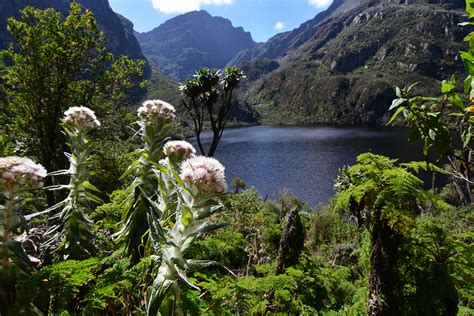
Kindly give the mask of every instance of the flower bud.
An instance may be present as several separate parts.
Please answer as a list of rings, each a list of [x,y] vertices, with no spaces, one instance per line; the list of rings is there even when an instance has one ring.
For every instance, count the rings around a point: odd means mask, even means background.
[[[65,116],[63,120],[66,124],[77,128],[83,131],[87,131],[95,128],[100,126],[100,122],[96,118],[94,111],[86,107],[83,106],[79,107],[71,107],[66,111],[64,113]]]
[[[7,187],[15,190],[34,189],[41,188],[43,185],[42,179],[46,177],[47,171],[43,166],[34,162],[28,158],[11,156],[9,157],[0,158],[0,188]]]
[[[211,195],[224,193],[227,187],[225,180],[225,168],[220,162],[213,158],[201,156],[197,156],[184,161],[181,165],[180,179],[192,189],[195,188],[194,193],[198,193],[196,190],[205,195]]]
[[[172,162],[179,163],[193,156],[196,152],[195,148],[189,143],[185,141],[168,141],[164,146],[163,150],[165,154]]]
[[[138,108],[137,113],[138,117],[142,120],[162,120],[166,122],[171,122],[175,117],[174,112],[175,114],[175,108],[170,104],[166,102],[159,100],[148,100],[143,103],[141,107]]]

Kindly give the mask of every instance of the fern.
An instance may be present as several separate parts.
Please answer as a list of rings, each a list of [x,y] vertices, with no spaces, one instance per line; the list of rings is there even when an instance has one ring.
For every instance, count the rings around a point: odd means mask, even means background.
[[[417,173],[421,170],[428,171],[434,171],[439,173],[446,174],[447,172],[443,169],[431,163],[424,161],[413,161],[411,162],[405,163],[401,163],[400,166],[408,170],[412,170],[416,173]]]
[[[101,263],[99,258],[92,258],[82,261],[68,260],[49,266],[45,267],[34,274],[34,279],[38,291],[35,305],[39,307],[42,311],[51,311],[56,313],[61,311],[70,310],[70,304],[75,301],[76,296],[78,296],[82,288],[92,284],[95,277],[95,273],[99,270]]]
[[[423,181],[407,170],[410,169],[417,171],[421,168],[427,168],[426,163],[416,162],[407,163],[396,165],[397,160],[370,153],[363,153],[357,157],[358,164],[344,169],[336,185],[339,190],[336,201],[336,208],[347,209],[351,202],[361,203],[364,198],[365,208],[379,208],[386,209],[387,205],[399,210],[415,209],[413,206],[417,203],[421,205],[428,200],[435,200],[433,195],[423,190]],[[442,203],[436,203],[441,207],[443,207]],[[435,168],[433,164],[431,168]]]
[[[397,166],[397,161],[381,156],[368,153],[361,155],[357,158],[358,164],[343,171],[337,185],[340,189],[337,199],[336,206],[346,208],[356,219],[359,227],[365,227],[370,234],[372,247],[370,256],[371,264],[369,290],[369,301],[368,312],[371,313],[398,309],[400,305],[400,297],[404,295],[399,286],[392,281],[404,278],[399,269],[400,251],[401,243],[404,239],[408,239],[416,225],[415,216],[419,214],[423,205],[430,209],[446,206],[430,192],[423,190],[423,181],[407,170],[412,168],[415,172],[424,166],[418,162],[414,162]],[[388,267],[388,270],[380,270],[379,267]],[[384,283],[383,287],[376,285]],[[383,305],[379,304],[383,299]]]
[[[419,195],[421,188],[422,190],[423,181],[418,178],[417,177],[401,168],[396,168],[391,169],[387,170],[384,170],[381,175],[381,180],[383,183],[383,189],[388,190],[392,196],[390,200],[394,199],[399,202],[403,202],[403,200],[412,198],[415,195]]]
[[[137,311],[145,306],[143,299],[148,285],[146,281],[150,279],[149,270],[151,259],[147,258],[142,260],[136,265],[132,265],[130,258],[119,259],[117,256],[120,252],[116,252],[110,257],[103,260],[101,264],[109,266],[104,271],[95,281],[95,286],[87,295],[84,300],[85,304],[84,312],[89,315],[92,314],[142,314]]]

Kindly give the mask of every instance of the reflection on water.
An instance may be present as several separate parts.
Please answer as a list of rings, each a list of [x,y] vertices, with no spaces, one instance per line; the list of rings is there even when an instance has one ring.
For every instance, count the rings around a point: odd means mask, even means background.
[[[342,166],[354,164],[356,156],[361,153],[370,151],[377,154],[381,154],[394,158],[400,158],[400,161],[422,160],[421,152],[417,146],[407,142],[408,134],[407,129],[378,127],[293,127],[271,126],[257,126],[251,127],[230,129],[226,130],[217,150],[216,158],[220,160],[226,167],[226,175],[230,186],[233,178],[238,177],[244,179],[248,186],[255,186],[262,195],[274,199],[278,197],[279,192],[285,189],[313,205],[326,202],[334,195],[333,184]],[[211,138],[210,133],[204,133],[203,138],[205,143],[209,143]]]

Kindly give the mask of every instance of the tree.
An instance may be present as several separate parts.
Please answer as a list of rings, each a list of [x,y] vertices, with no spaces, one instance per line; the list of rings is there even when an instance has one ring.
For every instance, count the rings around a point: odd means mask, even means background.
[[[368,315],[402,315],[406,301],[403,296],[404,281],[400,269],[400,263],[404,257],[401,250],[405,240],[410,234],[410,230],[414,225],[414,218],[421,213],[428,207],[435,209],[448,209],[443,200],[422,189],[423,182],[408,170],[416,170],[423,168],[436,168],[423,162],[414,162],[396,165],[396,160],[366,152],[357,157],[358,164],[342,170],[342,174],[337,182],[338,193],[336,207],[348,210],[351,216],[356,220],[359,227],[367,230],[371,239],[369,290]]]
[[[203,155],[211,157],[214,155],[225,128],[230,118],[231,102],[234,88],[236,89],[241,79],[245,78],[243,72],[234,67],[225,68],[223,77],[220,76],[220,70],[214,69],[202,68],[194,75],[194,79],[187,79],[180,88],[185,99],[182,101],[193,121],[199,149]],[[206,117],[210,121],[213,137],[212,142],[207,153],[201,140],[201,135]]]
[[[2,60],[0,58],[0,156],[7,156],[11,154],[13,148],[13,144],[11,132],[9,128],[9,124],[12,118],[10,112],[7,107],[6,102],[6,94],[5,87],[2,77],[5,72],[5,66]]]
[[[63,20],[60,13],[52,9],[41,10],[30,7],[23,9],[19,21],[11,17],[8,21],[8,29],[11,34],[12,42],[7,50],[1,51],[7,66],[3,78],[7,88],[7,100],[9,108],[15,113],[16,118],[17,142],[25,144],[29,154],[38,157],[40,162],[49,170],[63,169],[68,164],[63,154],[64,136],[61,132],[60,121],[65,110],[70,107],[85,105],[99,112],[104,111],[112,103],[119,103],[125,99],[125,90],[133,87],[142,74],[143,61],[134,61],[125,56],[115,59],[113,55],[106,52],[104,35],[98,28],[91,12],[82,10],[78,4],[73,2],[67,15]],[[52,206],[55,197],[49,192],[48,203]],[[48,179],[50,185],[52,180]]]

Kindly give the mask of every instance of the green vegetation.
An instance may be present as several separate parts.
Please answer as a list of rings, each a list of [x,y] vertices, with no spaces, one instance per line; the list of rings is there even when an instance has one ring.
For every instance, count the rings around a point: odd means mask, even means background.
[[[6,92],[6,102],[9,110],[15,114],[14,124],[9,125],[14,131],[18,142],[22,144],[25,153],[38,157],[39,161],[50,171],[65,168],[66,162],[62,153],[65,139],[60,128],[61,115],[68,107],[86,105],[102,114],[124,100],[126,89],[131,89],[142,74],[143,61],[134,61],[125,56],[115,59],[113,55],[105,51],[105,41],[103,33],[98,29],[94,17],[90,11],[83,12],[79,5],[73,2],[66,18],[62,19],[61,14],[52,9],[40,10],[29,7],[23,9],[21,20],[9,19],[8,29],[12,37],[12,43],[8,49],[2,52],[6,65],[2,78]],[[53,194],[48,194],[48,201],[51,205],[55,200]],[[49,177],[47,183],[52,184]]]
[[[369,294],[368,313],[375,315],[401,314],[413,308],[408,304],[404,303],[404,281],[400,274],[399,262],[404,259],[409,260],[400,253],[400,248],[413,225],[412,221],[421,213],[446,211],[449,207],[445,202],[422,189],[423,182],[406,169],[415,168],[426,163],[411,163],[396,167],[394,160],[368,153],[358,156],[359,164],[342,170],[340,179],[336,184],[339,188],[336,208],[347,209],[355,219],[358,227],[367,230],[371,240],[369,286]],[[452,303],[448,298],[440,297],[440,302]],[[440,307],[433,304],[434,308],[444,310],[444,306]],[[451,283],[446,283],[441,286],[445,288]],[[445,310],[454,308],[447,306]]]
[[[37,147],[54,139],[54,155],[66,148],[70,169],[49,172],[29,158],[11,157],[0,158],[0,315],[270,315],[274,314],[333,315],[469,315],[474,313],[474,212],[472,202],[471,154],[474,35],[466,36],[470,49],[462,54],[468,74],[464,92],[457,92],[454,78],[442,82],[440,98],[412,96],[409,88],[397,90],[398,98],[392,102],[393,119],[401,119],[413,128],[412,139],[422,141],[426,160],[405,163],[370,153],[360,154],[355,165],[343,168],[336,182],[337,194],[329,204],[313,210],[295,197],[283,196],[278,201],[264,201],[254,188],[246,189],[243,180],[234,180],[235,193],[227,194],[224,167],[215,159],[196,155],[193,146],[182,140],[171,140],[179,131],[174,122],[178,113],[172,105],[159,99],[145,101],[134,114],[125,108],[112,108],[113,103],[125,97],[122,88],[109,90],[90,79],[80,63],[66,83],[71,90],[59,90],[56,59],[65,42],[67,47],[100,43],[92,16],[73,3],[69,16],[62,20],[54,11],[26,9],[24,21],[11,21],[12,31],[25,40],[16,44],[27,45],[35,32],[54,33],[62,42],[49,42],[51,60],[41,77],[25,60],[44,57],[45,52],[28,57],[12,48],[5,53],[11,63],[4,74],[6,109],[0,118],[2,131],[11,128],[22,133],[24,148],[8,133],[2,134],[3,154],[31,152],[42,160],[42,150]],[[203,70],[197,79],[185,83],[185,95],[190,98],[187,107],[197,114],[217,115],[222,121],[210,122],[212,127],[225,127],[232,92],[242,75],[240,71],[232,69],[224,73],[223,91],[216,91],[220,79],[217,72]],[[103,74],[106,80],[118,66],[122,75],[138,74],[139,63],[124,59],[115,63],[105,55],[112,68]],[[420,170],[449,175],[448,183],[442,191],[420,179]],[[26,113],[35,97],[35,93],[44,93],[38,116]],[[21,121],[48,127],[33,138],[32,129],[22,129]],[[75,106],[64,111],[59,92],[74,105],[92,105],[97,111]],[[57,185],[40,189],[50,176],[57,176]],[[55,204],[45,198],[46,192],[53,192],[59,203]],[[39,77],[50,89],[36,91]],[[448,157],[449,165],[440,167],[439,155]],[[468,3],[469,20],[474,24],[474,8]],[[19,75],[32,71],[32,83]],[[55,126],[47,120],[48,111],[53,111]],[[224,102],[224,110],[213,108],[218,100]],[[54,138],[62,130],[66,139]],[[46,27],[32,27],[30,21]],[[131,83],[118,75],[118,81]]]
[[[163,96],[167,96],[167,100],[172,104],[179,105],[181,99],[181,95],[179,89],[179,83],[175,82],[165,75],[158,70],[153,69],[151,77],[147,82],[147,91],[146,96],[150,99],[158,99]],[[177,107],[177,113],[185,112],[185,108]]]

